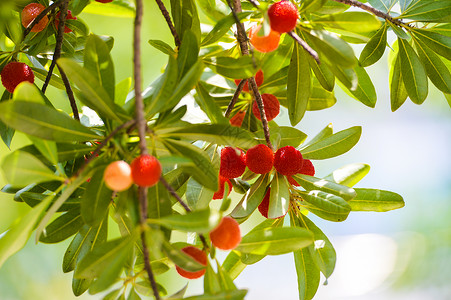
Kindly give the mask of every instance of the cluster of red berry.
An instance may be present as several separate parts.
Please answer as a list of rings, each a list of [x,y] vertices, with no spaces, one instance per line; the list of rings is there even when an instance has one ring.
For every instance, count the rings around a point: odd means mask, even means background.
[[[277,2],[270,6],[267,12],[271,28],[269,33],[265,35],[260,32],[262,25],[255,25],[248,31],[249,40],[256,50],[264,53],[273,51],[278,48],[281,34],[292,31],[296,26],[299,15],[297,8],[292,2],[285,0]]]
[[[251,171],[257,174],[265,174],[270,172],[273,168],[281,174],[286,176],[290,184],[296,186],[300,186],[291,176],[298,174],[302,174],[314,176],[315,169],[311,161],[303,158],[301,153],[295,148],[291,146],[286,146],[279,149],[275,153],[267,146],[263,144],[259,144],[247,150],[247,154],[240,149],[229,147],[223,148],[221,152],[221,159],[219,177],[219,189],[215,194],[213,199],[223,199],[224,187],[226,181],[229,185],[229,192],[232,185],[229,179],[240,177],[244,172],[246,167]],[[264,217],[268,218],[268,211],[270,190],[269,187],[258,209]]]
[[[280,104],[276,96],[266,93],[261,95],[263,104],[266,117],[268,122],[272,120],[279,114],[280,110]],[[246,110],[241,110],[231,117],[229,121],[232,126],[241,127],[242,123],[246,114]],[[261,69],[255,75],[255,80],[258,87],[263,84],[264,79],[264,75]],[[257,119],[261,120],[260,112],[256,101],[254,100],[252,104],[252,112]],[[250,92],[248,82],[246,82],[243,87],[242,92]],[[241,79],[236,79],[235,82],[237,86],[240,83]]]

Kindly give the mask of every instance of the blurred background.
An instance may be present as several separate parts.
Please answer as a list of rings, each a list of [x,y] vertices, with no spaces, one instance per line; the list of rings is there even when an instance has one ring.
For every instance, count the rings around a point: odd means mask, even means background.
[[[356,186],[390,190],[403,195],[406,205],[403,209],[385,213],[351,213],[347,220],[341,223],[328,222],[311,215],[312,219],[330,239],[337,252],[337,265],[334,273],[329,279],[327,285],[320,285],[315,299],[328,300],[368,300],[379,299],[440,300],[451,299],[451,218],[451,110],[442,94],[430,84],[430,95],[422,106],[413,105],[409,100],[396,112],[391,113],[388,87],[387,48],[385,57],[367,70],[375,85],[378,96],[376,108],[367,108],[336,88],[337,105],[323,111],[308,112],[297,128],[312,137],[329,123],[333,124],[335,132],[357,125],[363,126],[362,137],[357,145],[349,152],[339,157],[323,161],[313,161],[319,178],[346,164],[359,162],[371,165],[371,172]],[[63,274],[61,264],[65,250],[70,243],[70,239],[59,245],[34,244],[31,240],[24,249],[8,260],[0,270],[0,300],[56,300],[75,299],[71,291],[71,273]],[[247,300],[281,299],[288,300],[298,299],[297,283],[293,255],[289,255],[269,256],[257,264],[248,266],[235,282],[239,288],[249,289]],[[94,34],[115,36],[115,43],[112,52],[118,82],[132,75],[132,34],[133,19],[94,15],[84,13],[80,15]],[[146,8],[143,30],[143,59],[144,87],[153,81],[161,72],[167,58],[147,43],[148,39],[160,39],[172,45],[173,41],[161,15],[153,1],[145,1]],[[0,193],[0,233],[4,232],[14,220],[28,210],[28,206],[13,201],[10,195]],[[158,279],[162,282],[166,282],[169,293],[175,292],[187,284],[172,270]],[[57,107],[71,111],[63,92],[55,89],[48,89],[49,98],[61,100]],[[17,134],[11,146],[12,151],[29,143],[26,137]],[[190,282],[188,294],[199,294],[203,285],[201,279]],[[281,125],[289,125],[287,113],[284,109],[276,120]],[[11,151],[2,143],[0,147],[0,160]],[[260,222],[264,219],[256,212],[248,223]],[[86,294],[76,299],[101,299],[99,295]],[[0,187],[5,184],[4,178],[0,177]],[[238,194],[231,194],[236,202],[239,198]],[[249,226],[244,223],[242,228],[245,233]],[[225,253],[219,253],[219,257],[225,257]]]

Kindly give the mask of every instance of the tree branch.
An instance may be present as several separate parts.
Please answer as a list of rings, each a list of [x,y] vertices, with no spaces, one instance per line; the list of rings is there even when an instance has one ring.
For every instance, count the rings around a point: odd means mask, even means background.
[[[65,73],[62,68],[58,65],[58,69],[60,73],[61,77],[66,89],[66,92],[68,96],[73,114],[75,119],[79,121],[80,119],[79,114],[74,95],[73,91],[71,87],[68,79]]]
[[[164,4],[161,0],[156,0],[158,6],[165,19],[174,38],[175,44],[178,48],[181,44],[181,41],[175,28],[173,24],[170,16]]]
[[[293,31],[286,33],[291,37],[300,45],[315,59],[318,64],[320,64],[318,53],[312,48]]]
[[[399,20],[392,17],[388,14],[374,8],[368,5],[355,0],[333,0],[333,1],[341,3],[360,8],[361,9],[369,12],[394,24],[398,26],[408,26],[408,25]]]
[[[229,104],[225,113],[225,117],[228,118],[230,115],[238,99],[239,95],[240,95],[245,84],[248,80],[246,79],[242,79],[238,85],[232,99],[231,100]]]
[[[254,77],[252,77],[248,79],[250,89],[253,91],[254,97],[258,107],[260,113],[261,121],[263,127],[265,138],[267,145],[270,149],[274,151],[275,150],[270,140],[270,135],[268,123],[266,115],[262,98],[257,85]]]

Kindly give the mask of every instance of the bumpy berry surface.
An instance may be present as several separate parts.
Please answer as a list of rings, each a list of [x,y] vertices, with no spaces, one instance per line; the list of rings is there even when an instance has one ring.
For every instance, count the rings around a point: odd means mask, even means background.
[[[263,70],[259,70],[255,75],[254,77],[257,85],[258,87],[263,83],[264,79],[264,75],[262,71]],[[248,80],[244,85],[242,91],[249,92],[249,85]],[[241,79],[236,79],[235,82],[237,86],[240,83]]]
[[[228,186],[228,196],[232,190],[232,186],[233,187],[231,182],[229,179],[222,176],[219,176],[219,186],[218,190],[214,193],[213,198],[214,200],[219,199],[223,199],[225,189],[225,185],[227,182]]]
[[[258,34],[259,30],[260,32],[261,26],[257,25],[254,25],[249,31],[248,36],[251,43],[257,51],[264,53],[270,52],[276,50],[278,47],[280,40],[280,34],[272,29],[270,32],[267,36],[259,36]]]
[[[210,232],[210,239],[214,246],[220,249],[225,250],[229,250],[233,249],[240,243],[241,239],[241,235],[240,228],[238,222],[234,219],[228,216],[227,216],[222,219],[220,223],[215,229]]]
[[[27,81],[34,84],[34,74],[32,70],[29,66],[24,63],[18,62],[9,62],[3,69],[0,74],[2,83],[8,92],[13,93],[17,85],[22,82]]]
[[[282,33],[292,31],[295,27],[299,16],[297,8],[292,2],[288,1],[283,1],[283,0],[273,4],[268,10],[268,16],[270,21],[271,29],[277,32]]]
[[[201,264],[206,266],[207,264],[207,254],[203,251],[193,246],[187,246],[180,250],[183,252],[192,257]],[[194,272],[187,271],[176,265],[176,271],[182,276],[188,279],[194,279],[199,278],[205,274],[206,270],[202,270]]]
[[[75,20],[78,18],[72,15],[70,10],[69,9],[66,18],[66,20]],[[58,12],[55,17],[55,25],[57,29],[58,29],[60,14],[60,12]],[[69,28],[69,27],[65,26],[64,31],[64,33],[69,33],[73,31]]]
[[[274,154],[272,150],[267,146],[263,144],[259,144],[249,149],[246,154],[246,164],[249,169],[253,172],[259,174],[265,174],[271,171],[273,166],[274,158]]]
[[[315,174],[315,169],[312,162],[310,160],[304,159],[303,162],[302,167],[299,173],[311,176],[314,176]]]
[[[240,176],[244,173],[246,166],[246,158],[245,154],[242,150],[235,148],[230,147],[226,147],[221,150],[221,152],[220,175],[226,178],[235,178]]]
[[[150,187],[154,185],[158,182],[161,175],[162,169],[160,162],[152,155],[141,155],[134,159],[131,164],[132,176],[134,183],[142,187]]]
[[[280,104],[278,100],[274,95],[270,94],[263,94],[261,95],[267,120],[270,121],[272,120],[279,114],[280,110]],[[254,101],[252,107],[252,111],[253,113],[257,119],[261,120],[260,113],[258,106],[256,101]]]
[[[21,13],[21,19],[22,25],[26,28],[45,8],[44,6],[38,3],[31,3],[24,7],[24,8]],[[39,32],[41,31],[47,26],[48,22],[48,18],[49,17],[45,16],[31,29],[31,32]]]
[[[274,161],[274,166],[278,172],[284,175],[289,176],[293,175],[297,173],[301,170],[303,162],[303,158],[301,153],[292,146],[286,146],[277,150],[275,154]]]
[[[110,189],[116,191],[123,191],[128,189],[133,183],[131,175],[131,167],[127,162],[123,161],[117,161],[110,163],[107,167],[104,172],[104,178],[106,186]]]
[[[246,115],[246,111],[240,111],[237,113],[232,117],[231,117],[229,121],[231,125],[237,127],[241,127],[242,124],[245,116]]]

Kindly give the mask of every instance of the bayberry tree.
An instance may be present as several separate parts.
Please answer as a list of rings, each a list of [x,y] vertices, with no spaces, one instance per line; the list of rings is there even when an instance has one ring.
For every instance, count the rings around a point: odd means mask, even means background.
[[[62,263],[64,272],[73,272],[73,295],[104,293],[104,299],[137,299],[148,296],[160,299],[167,296],[167,288],[159,283],[159,275],[174,267],[183,278],[204,278],[204,294],[185,299],[244,299],[247,291],[236,287],[233,281],[248,265],[257,263],[268,255],[293,254],[298,278],[300,299],[313,299],[320,282],[320,272],[328,279],[334,269],[337,255],[328,238],[309,218],[310,213],[332,222],[344,222],[351,211],[387,211],[404,207],[403,197],[393,192],[354,186],[369,172],[369,165],[358,163],[344,166],[323,178],[315,177],[315,160],[323,160],[347,153],[359,140],[362,127],[356,126],[336,132],[329,125],[307,141],[307,135],[295,127],[308,111],[326,109],[336,104],[335,91],[336,86],[364,105],[374,107],[377,100],[375,89],[365,68],[379,61],[386,50],[390,52],[389,69],[391,110],[396,110],[408,99],[419,105],[427,99],[429,80],[451,102],[451,37],[450,30],[451,2],[427,0],[311,0],[295,1],[185,0],[155,1],[174,39],[171,44],[141,34],[143,0],[49,0],[21,1],[5,0],[0,3],[0,39],[0,61],[1,79],[4,89],[0,105],[0,132],[3,142],[9,147],[16,131],[28,136],[32,144],[8,153],[1,166],[8,183],[2,190],[33,208],[0,237],[0,264],[23,247],[34,231],[36,242],[57,243],[72,238]],[[117,82],[111,52],[113,41],[122,38],[95,35],[78,15],[87,8],[92,12],[108,8],[119,14],[134,14],[133,79]],[[168,56],[162,74],[143,91],[142,68],[155,67],[141,65],[141,38]],[[195,101],[210,121],[195,124],[184,118],[188,107],[179,104],[183,98]],[[46,96],[48,87],[64,90],[72,110],[64,113],[57,105],[58,101]],[[267,219],[242,237],[240,225],[258,210]],[[96,125],[78,111],[83,106],[92,109],[102,121]],[[280,110],[287,110],[291,126],[279,126],[276,121]],[[216,248],[230,252],[222,262],[216,256]],[[229,198],[231,190],[243,195],[238,202]],[[351,44],[364,45],[358,59]],[[183,299],[186,287],[170,298]],[[118,228],[117,233],[108,232],[109,222]],[[395,42],[388,44],[388,35],[395,36]],[[191,238],[180,239],[179,231]],[[205,24],[200,23],[199,13],[204,16]]]

